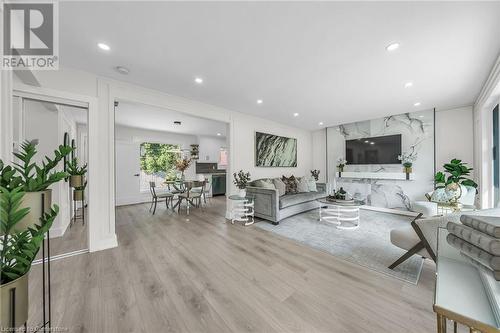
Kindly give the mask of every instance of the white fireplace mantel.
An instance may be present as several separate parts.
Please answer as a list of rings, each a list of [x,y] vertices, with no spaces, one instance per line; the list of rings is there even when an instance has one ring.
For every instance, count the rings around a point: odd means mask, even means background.
[[[336,175],[337,178],[342,178],[365,179],[375,179],[398,180],[415,180],[415,175],[412,173],[409,174],[409,179],[407,179],[406,173],[402,172],[340,172],[342,173],[337,172]]]

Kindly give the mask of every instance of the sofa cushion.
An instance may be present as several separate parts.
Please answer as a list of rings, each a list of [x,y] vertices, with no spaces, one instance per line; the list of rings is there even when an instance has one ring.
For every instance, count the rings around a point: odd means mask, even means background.
[[[306,202],[313,201],[320,198],[325,197],[325,193],[321,192],[306,192],[308,193],[288,194],[281,197],[280,196],[279,205],[280,209],[286,208],[295,205],[300,204]]]
[[[280,197],[284,195],[286,191],[286,187],[284,182],[280,179],[279,178],[275,178],[274,180],[273,178],[273,183],[278,191],[278,193]]]
[[[300,177],[302,178],[298,178],[297,192],[302,193],[310,192],[308,184],[308,181],[306,177]]]
[[[270,189],[276,189],[275,185],[274,184],[271,180],[265,179],[260,179],[253,182],[253,186],[261,188]]]
[[[297,188],[297,180],[293,175],[289,177],[282,176],[281,180],[283,181],[286,187],[285,192],[285,194],[293,194],[298,193]]]
[[[308,185],[309,192],[317,192],[318,190],[316,184],[316,180],[315,182],[314,178],[312,178],[307,181]]]

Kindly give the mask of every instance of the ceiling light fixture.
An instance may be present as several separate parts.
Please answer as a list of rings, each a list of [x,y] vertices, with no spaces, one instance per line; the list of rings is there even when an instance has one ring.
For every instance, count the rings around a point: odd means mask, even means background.
[[[263,100],[261,99],[259,99],[255,102],[258,104],[262,104],[263,102]]]
[[[299,115],[299,113],[294,113],[293,115],[294,117],[298,117]]]
[[[325,123],[322,122],[319,122],[318,125],[321,126]]]
[[[107,44],[103,43],[98,43],[97,46],[101,49],[107,51],[111,50],[110,49],[110,48]]]
[[[174,121],[174,123],[173,121],[174,125],[181,125],[181,121]]]
[[[406,83],[405,83],[404,87],[407,88],[412,87],[413,86],[413,82],[408,82]]]
[[[117,72],[123,75],[128,75],[130,72],[131,71],[127,68],[123,66],[116,66],[115,69]]]
[[[376,143],[374,142],[370,142],[371,145],[374,145]]]
[[[421,103],[419,102],[417,102],[413,104],[415,105],[413,106],[417,107],[421,105]]]
[[[221,136],[221,133],[217,133],[217,136]]]
[[[400,45],[399,43],[395,42],[390,44],[386,47],[387,52],[388,51],[394,51],[398,49]]]
[[[197,84],[202,84],[203,83],[203,79],[199,77],[197,77],[196,76],[195,81]]]
[[[369,143],[369,141],[367,140],[363,141],[366,143]]]

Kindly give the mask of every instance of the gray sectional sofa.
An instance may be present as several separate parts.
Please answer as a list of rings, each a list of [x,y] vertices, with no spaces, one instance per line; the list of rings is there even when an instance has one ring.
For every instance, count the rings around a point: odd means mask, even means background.
[[[250,183],[246,190],[248,195],[253,195],[255,198],[255,216],[264,219],[271,221],[275,225],[279,224],[279,221],[287,217],[310,210],[318,208],[319,204],[316,200],[320,198],[326,197],[326,184],[322,183],[316,183],[317,192],[306,192],[294,194],[286,194],[280,197],[277,189],[270,189],[259,187],[255,187],[256,181]]]

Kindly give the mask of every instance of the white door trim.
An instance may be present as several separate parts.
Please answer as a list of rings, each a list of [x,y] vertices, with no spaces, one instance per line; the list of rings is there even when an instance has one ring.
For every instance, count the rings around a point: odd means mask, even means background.
[[[90,252],[117,246],[116,236],[114,233],[114,219],[113,222],[113,236],[107,233],[103,233],[102,226],[111,224],[107,212],[103,210],[101,205],[99,205],[101,189],[99,187],[101,180],[99,176],[102,172],[100,170],[99,149],[96,148],[100,146],[97,129],[99,125],[98,112],[98,102],[97,98],[90,96],[76,94],[68,92],[16,83],[13,88],[13,95],[46,101],[50,101],[55,103],[88,108],[88,124],[89,146],[94,147],[89,152],[89,165],[88,169],[89,175],[88,190],[88,247]]]

